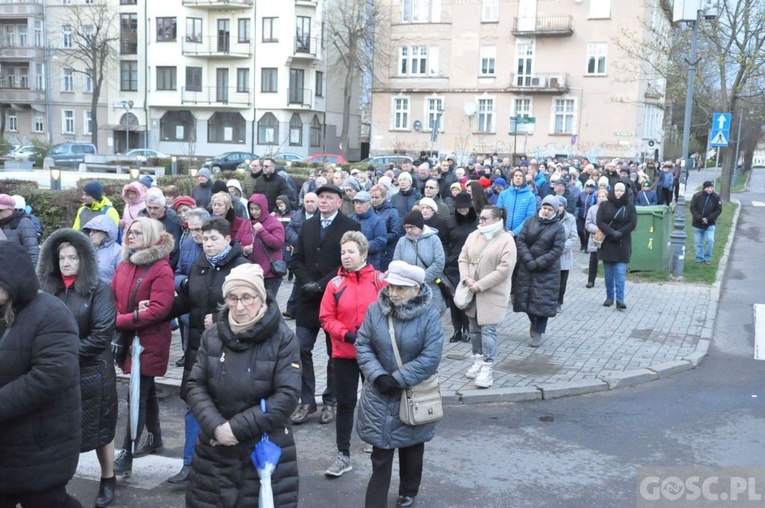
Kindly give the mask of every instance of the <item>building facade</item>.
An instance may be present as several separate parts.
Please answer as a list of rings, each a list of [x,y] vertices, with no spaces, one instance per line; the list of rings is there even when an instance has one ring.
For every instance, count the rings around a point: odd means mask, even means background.
[[[524,154],[530,157],[652,157],[662,138],[664,81],[646,62],[629,57],[619,43],[629,29],[639,44],[669,27],[655,0],[628,2],[613,0],[385,0],[392,24],[378,44],[387,48],[385,61],[376,61],[371,134],[371,154],[432,152],[453,153],[462,158],[472,153]],[[648,58],[667,58],[664,54]]]

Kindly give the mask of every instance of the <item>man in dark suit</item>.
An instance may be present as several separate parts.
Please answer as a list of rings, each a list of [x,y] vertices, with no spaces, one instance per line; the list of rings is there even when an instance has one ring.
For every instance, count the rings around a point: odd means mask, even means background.
[[[296,424],[304,423],[309,415],[317,411],[315,400],[315,378],[312,353],[321,325],[319,321],[319,313],[322,296],[326,286],[331,279],[336,276],[341,263],[340,252],[340,239],[345,232],[353,230],[360,231],[359,223],[345,216],[339,211],[343,200],[343,191],[335,185],[325,185],[317,189],[319,213],[304,222],[294,247],[290,268],[294,273],[297,285],[300,289],[298,297],[296,320],[296,334],[300,343],[302,370],[301,403],[292,416],[292,422]],[[326,424],[335,420],[336,402],[333,381],[331,346],[329,335],[325,332],[325,336],[328,360],[327,371],[327,387],[322,395],[323,408],[320,417],[320,423]]]

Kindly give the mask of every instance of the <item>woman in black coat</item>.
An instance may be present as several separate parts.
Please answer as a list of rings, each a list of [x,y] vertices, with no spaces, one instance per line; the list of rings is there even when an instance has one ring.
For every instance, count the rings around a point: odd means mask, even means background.
[[[557,213],[558,201],[556,196],[547,196],[542,202],[542,206],[538,214],[526,220],[516,242],[518,257],[517,265],[518,269],[517,278],[513,286],[513,312],[525,312],[530,320],[531,347],[538,347],[546,330],[548,318],[556,316],[560,281],[560,260],[565,246],[566,234],[560,217]]]
[[[631,233],[636,228],[638,219],[635,207],[631,202],[626,186],[623,182],[617,182],[609,193],[608,200],[599,205],[596,218],[596,223],[599,230],[605,234],[605,238],[598,250],[598,257],[604,264],[606,293],[607,297],[603,305],[610,308],[616,296],[616,309],[623,310],[627,308],[624,299],[627,265],[630,261],[631,255]]]
[[[233,269],[222,285],[226,306],[218,315],[217,323],[205,330],[197,357],[187,382],[187,400],[200,426],[186,497],[186,505],[190,507],[229,508],[253,508],[258,506],[260,480],[249,455],[264,433],[283,451],[271,479],[275,506],[282,508],[298,507],[298,472],[295,443],[289,418],[297,405],[301,384],[300,352],[296,337],[283,320],[277,305],[265,288],[262,268],[256,264],[245,264]],[[265,413],[260,404],[265,399]]]
[[[36,506],[81,507],[80,503],[66,493],[66,485],[75,473],[79,456],[81,428],[80,374],[78,363],[78,328],[72,314],[59,299],[40,291],[34,267],[25,248],[14,242],[0,241],[0,313],[0,449],[0,503],[4,506]]]
[[[41,289],[55,296],[65,303],[74,316],[79,328],[79,350],[80,382],[82,402],[82,439],[79,452],[95,450],[101,467],[101,483],[95,507],[107,507],[113,499],[116,480],[113,468],[114,454],[114,439],[117,420],[117,401],[116,378],[111,349],[111,341],[114,335],[116,312],[114,301],[108,284],[99,279],[97,256],[94,246],[87,235],[69,228],[56,230],[42,246],[37,271]]]

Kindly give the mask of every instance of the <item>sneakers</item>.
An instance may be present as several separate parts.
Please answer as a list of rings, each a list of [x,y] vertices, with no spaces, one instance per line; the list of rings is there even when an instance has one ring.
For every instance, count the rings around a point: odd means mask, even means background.
[[[353,469],[350,457],[346,456],[342,453],[338,453],[338,455],[336,459],[330,467],[325,471],[324,475],[328,477],[339,477]]]
[[[163,449],[163,445],[161,435],[159,432],[155,433],[147,432],[142,442],[133,454],[133,458],[139,458],[149,454],[158,452]]]
[[[540,346],[542,342],[542,334],[538,332],[533,332],[532,335],[531,339],[530,346],[531,347],[535,348]]]
[[[465,375],[468,379],[476,379],[481,369],[483,362],[483,355],[479,354],[475,354],[477,355],[473,355],[473,364],[470,368]]]
[[[489,362],[482,362],[479,373],[475,379],[475,386],[479,388],[490,388],[493,384],[493,364]]]
[[[114,471],[116,475],[130,476],[132,469],[132,463],[133,457],[129,450],[121,449],[116,451],[114,463]]]

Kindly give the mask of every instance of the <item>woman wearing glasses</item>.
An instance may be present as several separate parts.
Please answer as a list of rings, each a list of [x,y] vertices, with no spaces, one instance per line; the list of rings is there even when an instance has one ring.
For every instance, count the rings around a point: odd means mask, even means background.
[[[221,287],[226,306],[217,314],[217,323],[204,331],[197,358],[187,382],[187,399],[200,428],[196,444],[186,496],[186,506],[257,507],[260,485],[258,474],[249,456],[264,433],[283,451],[271,478],[275,507],[296,507],[298,503],[298,474],[295,443],[289,418],[297,406],[301,381],[299,346],[295,336],[282,319],[278,306],[265,287],[262,268],[256,264],[244,264],[232,269]]]

